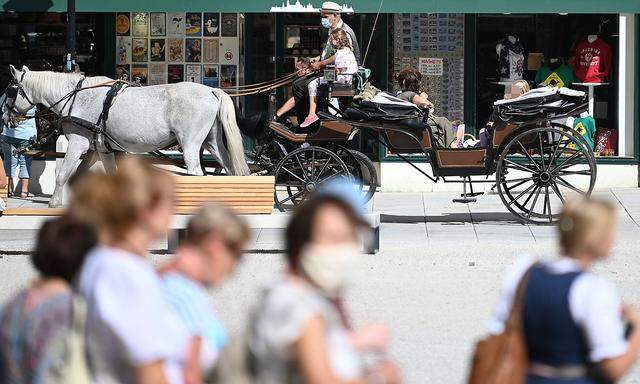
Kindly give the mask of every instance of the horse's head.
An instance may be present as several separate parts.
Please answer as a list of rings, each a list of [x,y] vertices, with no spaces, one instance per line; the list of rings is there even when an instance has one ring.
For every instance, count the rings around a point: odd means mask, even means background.
[[[24,87],[24,77],[30,70],[24,65],[21,70],[17,70],[13,65],[10,65],[10,70],[12,78],[10,83],[5,90],[5,99],[2,105],[2,119],[5,124],[15,126],[19,118],[24,117],[28,111],[32,109],[35,105],[30,94],[29,90]]]

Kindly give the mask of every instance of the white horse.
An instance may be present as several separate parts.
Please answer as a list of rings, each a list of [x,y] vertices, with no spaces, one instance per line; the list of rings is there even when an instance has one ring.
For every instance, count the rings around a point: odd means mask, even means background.
[[[203,147],[221,162],[228,173],[235,175],[249,175],[249,170],[245,158],[242,137],[236,122],[234,105],[231,99],[224,91],[188,81],[175,84],[124,88],[113,101],[105,127],[106,136],[113,138],[112,149],[134,153],[145,153],[165,148],[177,140],[183,149],[184,159],[189,175],[203,175],[200,163],[200,152]],[[100,116],[109,86],[104,86],[80,90],[67,102],[56,103],[75,89],[82,78],[82,88],[90,87],[114,81],[106,77],[85,77],[80,74],[57,73],[48,71],[31,71],[24,65],[21,71],[9,66],[18,91],[15,99],[7,101],[2,115],[6,124],[20,114],[24,114],[35,104],[41,104],[52,109],[58,115],[76,117],[95,124]],[[82,155],[94,147],[95,136],[92,132],[73,123],[68,119],[64,119],[61,128],[68,141],[68,148],[61,167],[56,174],[56,185],[49,206],[53,207],[62,206],[62,191]],[[115,160],[112,152],[99,152],[100,157],[107,171],[115,169]]]

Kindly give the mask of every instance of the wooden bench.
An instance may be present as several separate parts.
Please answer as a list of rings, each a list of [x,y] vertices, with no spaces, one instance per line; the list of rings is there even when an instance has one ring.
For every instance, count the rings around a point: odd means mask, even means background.
[[[230,207],[240,214],[268,214],[273,211],[274,201],[274,184],[275,180],[273,176],[175,176],[176,189],[175,214],[192,214],[206,202],[217,202]],[[57,209],[43,207],[39,208],[8,208],[2,215],[31,216],[57,216],[63,213],[64,209]],[[2,197],[6,202],[8,193],[6,188],[0,191]]]

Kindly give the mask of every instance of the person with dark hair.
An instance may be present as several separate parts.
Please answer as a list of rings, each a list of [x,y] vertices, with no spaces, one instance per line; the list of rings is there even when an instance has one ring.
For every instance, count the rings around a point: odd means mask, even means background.
[[[67,346],[60,342],[67,334],[72,325],[72,318],[74,295],[70,287],[84,261],[86,255],[97,243],[97,236],[91,227],[80,223],[67,216],[63,216],[44,223],[39,232],[36,247],[31,259],[33,265],[40,275],[31,286],[20,292],[6,304],[0,312],[0,383],[48,383],[49,379],[61,371],[68,350],[61,350],[60,346]]]
[[[429,111],[428,124],[437,143],[440,147],[449,148],[457,136],[457,132],[453,132],[453,124],[445,117],[437,116],[433,114],[435,106],[428,98],[428,94],[424,91],[422,81],[422,74],[417,70],[411,67],[406,67],[400,71],[396,77],[396,81],[400,87],[401,91],[398,95],[398,98],[412,103],[420,108]],[[458,125],[464,130],[464,124]]]
[[[374,382],[399,383],[400,375],[396,366],[384,357],[389,341],[389,332],[387,326],[373,325],[355,330],[351,328],[342,301],[343,294],[358,257],[358,244],[359,232],[367,226],[352,205],[341,197],[334,194],[320,192],[297,210],[293,216],[286,231],[286,240],[288,268],[282,277],[273,285],[266,289],[250,318],[250,348],[255,368],[256,382],[261,383],[302,382],[307,383],[357,383]],[[365,364],[364,356],[374,357],[369,365]]]

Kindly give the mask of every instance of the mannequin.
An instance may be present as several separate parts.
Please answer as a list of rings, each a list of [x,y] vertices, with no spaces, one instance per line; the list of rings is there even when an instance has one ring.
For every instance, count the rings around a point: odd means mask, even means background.
[[[523,75],[525,64],[525,60],[524,47],[518,38],[512,35],[509,35],[496,45],[496,52],[499,58],[499,65],[500,81],[509,81],[509,82],[523,79]]]
[[[580,82],[589,83],[603,83],[609,74],[611,69],[612,61],[612,52],[611,48],[603,39],[599,38],[597,34],[589,34],[587,38],[577,44],[575,52],[575,59],[573,64],[573,68],[576,76]]]
[[[558,57],[552,57],[550,58],[545,58],[545,64],[537,71],[534,82],[538,85],[546,85],[552,87],[568,87],[570,84],[575,82],[575,77],[571,68],[567,65]]]

